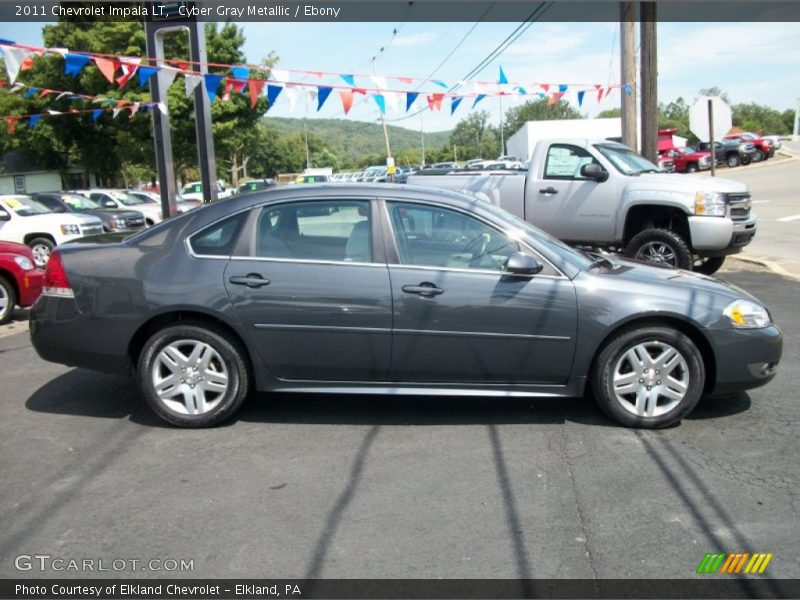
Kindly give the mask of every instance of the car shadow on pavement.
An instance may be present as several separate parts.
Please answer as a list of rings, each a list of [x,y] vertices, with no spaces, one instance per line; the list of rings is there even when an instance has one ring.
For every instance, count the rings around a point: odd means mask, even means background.
[[[585,398],[482,398],[455,396],[350,395],[331,394],[254,393],[248,397],[239,412],[222,426],[232,426],[238,421],[272,423],[350,425],[474,425],[524,424],[539,425],[572,422],[593,426],[618,427],[615,423],[605,416],[589,395]],[[132,422],[151,427],[169,427],[148,408],[133,378],[99,373],[83,369],[73,369],[42,385],[26,402],[26,408],[35,412],[113,419],[129,418]],[[702,398],[697,407],[687,418],[693,420],[721,418],[749,410],[750,396],[742,393],[728,396]]]

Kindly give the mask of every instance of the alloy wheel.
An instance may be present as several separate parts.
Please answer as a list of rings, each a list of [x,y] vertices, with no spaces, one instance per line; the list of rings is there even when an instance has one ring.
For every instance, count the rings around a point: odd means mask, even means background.
[[[673,248],[663,242],[653,241],[645,244],[639,249],[635,257],[637,260],[668,265],[673,266],[677,266],[677,257]]]

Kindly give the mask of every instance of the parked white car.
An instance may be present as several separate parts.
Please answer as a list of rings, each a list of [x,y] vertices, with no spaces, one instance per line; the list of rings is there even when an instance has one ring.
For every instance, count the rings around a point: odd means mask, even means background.
[[[109,208],[130,209],[142,212],[145,217],[145,222],[148,227],[160,222],[164,219],[160,204],[149,202],[141,198],[136,197],[122,190],[110,189],[95,189],[75,191],[96,202],[105,208]]]
[[[203,201],[202,182],[198,181],[187,183],[181,190],[179,195],[186,200],[196,200]],[[217,180],[217,198],[221,199],[229,197],[233,195],[235,190],[232,188],[226,188],[224,184],[221,180]]]
[[[103,226],[99,217],[72,213],[55,213],[26,195],[1,195],[0,200],[0,240],[23,243],[31,247],[37,267],[43,268],[48,261],[51,251],[56,245],[85,236],[103,233]]]

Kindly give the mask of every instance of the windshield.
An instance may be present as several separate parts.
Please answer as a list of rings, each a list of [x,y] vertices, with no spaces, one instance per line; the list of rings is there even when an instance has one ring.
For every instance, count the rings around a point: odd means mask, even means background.
[[[50,213],[51,211],[43,205],[38,203],[28,196],[15,196],[13,197],[8,197],[3,199],[3,202],[7,208],[12,210],[19,216],[23,217]]]
[[[79,212],[85,212],[100,208],[99,204],[83,196],[75,194],[65,194],[61,196],[61,200],[73,210]]]
[[[610,161],[617,170],[626,175],[637,175],[648,172],[657,173],[661,172],[659,168],[645,158],[637,154],[627,147],[617,144],[596,144],[595,147],[604,157]]]
[[[594,260],[550,235],[512,214],[498,207],[487,202],[482,202],[481,206],[519,229],[522,233],[560,258],[579,269],[583,269],[589,266]]]
[[[144,200],[123,192],[114,191],[112,192],[108,192],[110,196],[124,205],[129,206],[141,205],[146,203]]]

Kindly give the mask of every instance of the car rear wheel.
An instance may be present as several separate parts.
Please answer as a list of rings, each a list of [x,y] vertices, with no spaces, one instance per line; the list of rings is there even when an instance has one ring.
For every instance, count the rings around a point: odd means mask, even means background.
[[[222,332],[203,324],[182,323],[164,328],[152,335],[143,348],[138,363],[139,384],[149,405],[160,418],[174,425],[191,428],[210,427],[225,421],[238,410],[247,394],[249,385],[249,375],[244,351],[238,343]]]
[[[675,232],[667,229],[654,228],[645,230],[633,237],[628,244],[625,252],[626,256],[643,262],[647,262],[684,269],[691,269],[693,260],[691,250],[681,236]]]
[[[599,354],[591,374],[593,391],[602,410],[613,419],[629,427],[648,428],[660,428],[676,424],[694,408],[701,397],[705,379],[705,371],[701,354],[693,342],[684,334],[670,327],[647,326],[627,330],[616,335]]]
[[[693,267],[693,271],[707,275],[711,275],[717,272],[721,268],[725,261],[725,257],[704,257],[696,260]]]
[[[765,159],[765,155],[763,151],[759,149],[756,149],[756,151],[753,157],[753,162],[760,162]]]
[[[36,266],[40,268],[44,268],[48,261],[53,248],[55,247],[55,243],[51,239],[43,237],[37,237],[28,241],[27,245],[31,248]]]
[[[7,278],[0,276],[0,325],[4,324],[10,321],[17,302],[15,288]]]
[[[739,166],[742,162],[738,154],[733,153],[728,155],[726,159],[726,163],[729,168],[734,168]]]

